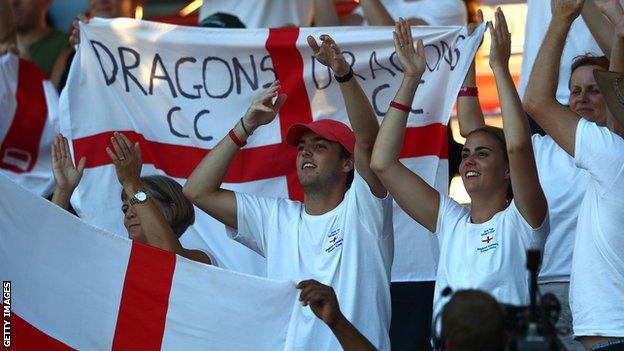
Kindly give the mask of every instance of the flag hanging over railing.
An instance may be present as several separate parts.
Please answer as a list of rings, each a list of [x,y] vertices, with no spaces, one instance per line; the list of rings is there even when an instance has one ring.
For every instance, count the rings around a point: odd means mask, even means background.
[[[0,175],[0,261],[0,277],[3,282],[3,311],[10,311],[10,317],[4,317],[4,343],[8,342],[11,350],[207,350],[291,350],[295,308],[301,308],[295,282],[275,281],[208,266],[141,243],[134,242],[94,227],[42,198],[30,193],[4,176]]]

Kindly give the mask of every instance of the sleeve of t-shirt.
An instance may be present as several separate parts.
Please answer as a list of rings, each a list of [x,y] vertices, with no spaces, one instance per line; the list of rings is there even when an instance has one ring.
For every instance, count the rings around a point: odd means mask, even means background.
[[[447,235],[452,234],[452,231],[447,228],[458,221],[468,210],[466,207],[461,205],[451,198],[441,195],[439,197],[440,200],[437,219],[436,230],[433,234],[437,236],[441,245],[447,238]]]
[[[268,236],[270,229],[270,223],[274,213],[277,211],[280,199],[275,198],[263,197],[243,193],[235,192],[237,207],[237,230],[233,228],[226,226],[226,233],[233,239],[246,246],[266,258],[266,251]]]
[[[580,119],[577,126],[575,142],[575,164],[580,168],[587,170],[590,174],[593,180],[597,182],[600,188],[600,195],[610,191],[613,183],[623,171],[624,167],[624,139],[615,134],[605,127],[600,127],[594,123],[584,119]]]
[[[347,196],[355,196],[355,207],[358,213],[358,219],[363,222],[373,232],[372,228],[378,228],[381,224],[383,229],[374,231],[383,237],[392,234],[392,230],[383,227],[384,219],[392,217],[392,198],[388,192],[384,198],[376,197],[371,191],[366,181],[355,171],[353,180]]]
[[[526,242],[527,248],[536,248],[543,249],[545,242],[550,230],[549,223],[549,218],[548,211],[540,226],[537,228],[533,228],[525,219],[516,207],[515,200],[512,200],[507,211],[510,213],[515,226],[518,230],[511,232],[511,235],[525,235],[524,241]]]

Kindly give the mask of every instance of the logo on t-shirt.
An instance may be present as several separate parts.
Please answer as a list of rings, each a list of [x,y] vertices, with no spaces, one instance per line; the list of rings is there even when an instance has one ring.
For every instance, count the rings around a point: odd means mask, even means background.
[[[500,245],[495,240],[495,228],[488,228],[481,233],[479,239],[479,245],[476,250],[481,253],[489,251],[495,249]]]
[[[340,237],[341,229],[342,228],[336,228],[338,229],[333,229],[329,232],[327,237],[328,237],[327,242],[328,246],[325,250],[326,253],[330,253],[343,244],[343,238]]]

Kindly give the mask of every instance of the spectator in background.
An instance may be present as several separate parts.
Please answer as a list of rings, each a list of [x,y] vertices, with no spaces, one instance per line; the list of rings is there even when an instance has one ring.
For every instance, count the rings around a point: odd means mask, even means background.
[[[62,68],[67,59],[69,52],[68,34],[59,31],[49,26],[46,21],[46,13],[51,4],[51,0],[12,0],[13,10],[17,27],[17,40],[19,51],[22,57],[35,63],[53,82],[58,89],[61,71],[52,67],[58,67]]]
[[[441,335],[432,339],[438,349],[449,351],[499,351],[505,349],[505,313],[501,305],[488,293],[477,290],[461,290],[456,292],[445,306],[441,314]]]
[[[210,0],[204,1],[200,10],[199,21],[200,25],[207,18],[216,13],[223,13],[236,15],[246,28],[274,28],[288,26],[306,27],[311,25],[312,17],[312,0],[234,0],[222,1]]]
[[[360,6],[352,14],[339,18],[334,10],[334,0],[314,0],[314,22],[316,26],[360,25],[387,26],[393,25],[400,16],[407,19],[411,25],[427,25],[438,26],[465,25],[467,17],[467,5],[473,6],[474,0],[422,0],[418,1],[408,0],[360,0]]]
[[[552,18],[529,79],[524,102],[526,109],[563,150],[573,158],[575,166],[587,172],[588,179],[578,216],[570,280],[570,304],[573,320],[574,336],[589,350],[620,350],[624,344],[624,286],[621,281],[624,276],[624,262],[621,254],[624,250],[624,240],[622,235],[624,204],[622,193],[624,186],[624,117],[607,114],[606,127],[582,117],[590,111],[584,111],[583,116],[559,103],[556,95],[559,67],[566,38],[583,7],[583,0],[552,0]],[[611,21],[613,36],[610,61],[610,70],[624,73],[624,12],[618,0],[596,2]]]

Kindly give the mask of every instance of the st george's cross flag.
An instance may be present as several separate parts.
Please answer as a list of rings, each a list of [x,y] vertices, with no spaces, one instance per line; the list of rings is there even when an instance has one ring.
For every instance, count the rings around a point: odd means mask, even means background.
[[[61,129],[70,139],[75,159],[87,158],[85,173],[71,203],[85,221],[119,235],[126,235],[121,220],[121,188],[116,179],[114,167],[105,151],[113,131],[121,132],[141,144],[145,174],[161,173],[172,177],[183,183],[200,161],[228,132],[246,111],[253,98],[278,77],[288,98],[273,122],[258,129],[234,160],[224,180],[224,188],[260,195],[302,199],[302,190],[298,183],[294,165],[296,153],[294,148],[283,143],[283,137],[290,125],[329,117],[349,124],[338,83],[328,69],[315,60],[306,40],[307,35],[329,34],[337,41],[381,121],[402,79],[401,69],[392,43],[392,27],[370,27],[250,29],[221,29],[186,27],[126,19],[105,20],[97,18],[81,26],[81,44],[71,68],[67,86],[61,97]],[[448,187],[447,124],[456,96],[481,40],[485,26],[479,27],[473,35],[467,37],[465,27],[413,27],[414,38],[423,38],[428,65],[412,107],[401,158],[404,163],[445,195]],[[434,280],[438,251],[436,239],[395,205],[395,253],[392,281]],[[197,222],[181,238],[184,247],[205,249],[213,253],[221,267],[259,275],[266,274],[263,257],[227,237],[223,224],[198,210]]]
[[[45,197],[51,193],[54,183],[51,167],[50,149],[54,136],[58,131],[58,95],[53,85],[39,68],[33,63],[19,58],[12,54],[6,54],[0,57],[0,173],[5,175],[34,193]]]
[[[0,175],[0,277],[3,282],[3,345],[10,350],[248,350],[292,350],[295,309],[301,308],[294,282],[272,280],[234,272],[195,262],[169,252],[129,240],[94,227]]]

